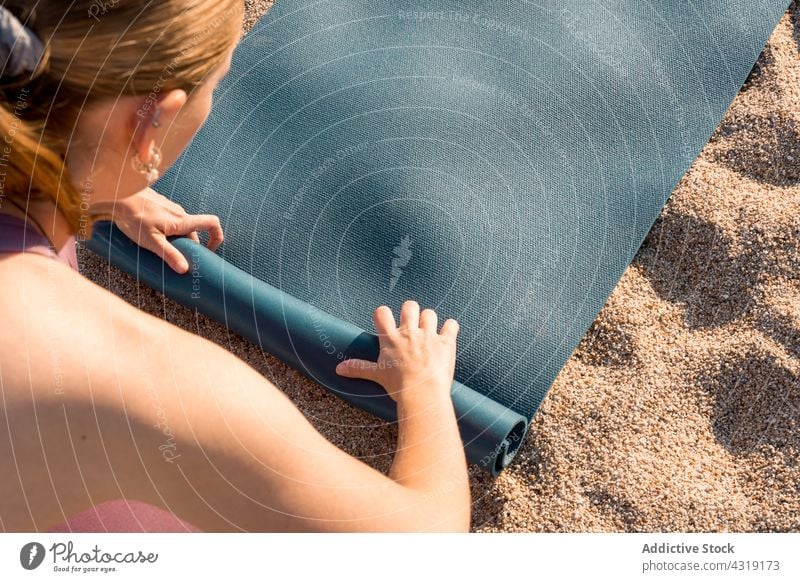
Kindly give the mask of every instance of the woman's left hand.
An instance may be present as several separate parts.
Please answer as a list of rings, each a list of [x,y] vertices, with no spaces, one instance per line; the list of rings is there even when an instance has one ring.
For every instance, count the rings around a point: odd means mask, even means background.
[[[224,237],[219,218],[213,215],[190,215],[178,204],[151,189],[147,188],[133,195],[111,203],[104,203],[109,206],[111,216],[115,224],[123,233],[142,247],[153,252],[163,259],[172,269],[181,274],[186,273],[190,268],[188,262],[178,249],[167,240],[167,236],[186,236],[199,243],[198,231],[209,231],[208,248],[213,251],[223,242]]]

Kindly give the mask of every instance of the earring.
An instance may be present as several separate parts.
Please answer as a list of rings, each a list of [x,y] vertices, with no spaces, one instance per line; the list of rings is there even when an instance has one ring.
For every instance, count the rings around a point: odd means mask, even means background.
[[[160,128],[162,124],[159,120],[160,115],[161,113],[161,109],[157,107],[154,112],[151,118],[151,125],[155,128]]]
[[[160,175],[158,168],[162,160],[162,155],[160,149],[156,146],[152,146],[151,151],[151,160],[147,163],[143,163],[137,151],[132,160],[132,167],[138,172],[145,175],[148,185],[151,185],[159,179]]]

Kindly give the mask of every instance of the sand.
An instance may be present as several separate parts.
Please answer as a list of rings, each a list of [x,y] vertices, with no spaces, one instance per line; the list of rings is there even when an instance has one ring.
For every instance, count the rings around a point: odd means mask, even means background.
[[[712,139],[673,194],[640,251],[550,391],[513,466],[496,479],[471,469],[474,531],[800,531],[800,9],[795,3],[779,24],[756,67]],[[222,344],[280,386],[328,439],[382,471],[388,469],[396,435],[394,428],[352,408],[226,329],[142,286],[89,253],[81,251],[82,271],[90,278],[151,313]],[[270,3],[248,0],[248,27]]]

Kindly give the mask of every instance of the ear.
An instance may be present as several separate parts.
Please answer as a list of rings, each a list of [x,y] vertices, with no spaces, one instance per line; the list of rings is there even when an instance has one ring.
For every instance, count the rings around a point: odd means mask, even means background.
[[[133,116],[133,140],[132,147],[143,163],[148,163],[151,159],[153,146],[162,143],[171,125],[188,99],[187,93],[181,89],[175,89],[164,93],[156,99],[152,99],[152,94],[142,101]]]

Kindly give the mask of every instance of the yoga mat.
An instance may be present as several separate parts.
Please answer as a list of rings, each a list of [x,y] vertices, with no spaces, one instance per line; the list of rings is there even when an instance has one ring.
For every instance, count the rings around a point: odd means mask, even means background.
[[[112,230],[93,240],[91,246],[156,288],[228,324],[352,402],[388,419],[392,414],[376,387],[353,387],[331,373],[330,340],[336,353],[375,351],[370,313],[381,303],[396,309],[409,297],[461,322],[455,393],[484,395],[458,412],[468,458],[495,474],[510,462],[526,431],[518,422],[532,418],[557,375],[627,267],[672,190],[711,135],[788,4],[786,0],[734,0],[726,2],[488,2],[355,0],[348,2],[280,0],[237,48],[232,71],[217,91],[214,112],[182,158],[158,184],[158,190],[193,212],[219,214],[227,234],[218,265],[207,252],[200,259],[217,275],[199,279],[199,299],[191,299],[191,276],[176,279],[159,263],[137,266],[145,254]]]

